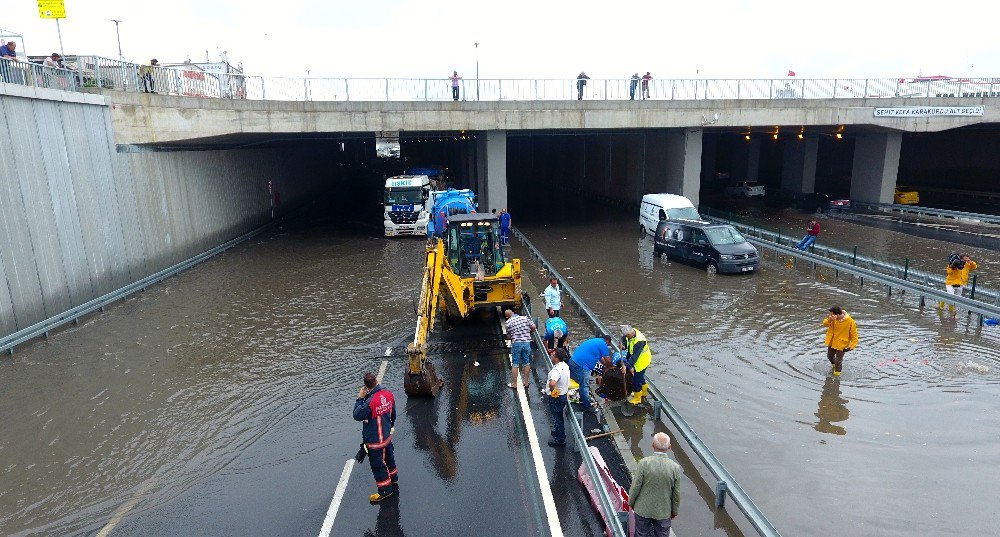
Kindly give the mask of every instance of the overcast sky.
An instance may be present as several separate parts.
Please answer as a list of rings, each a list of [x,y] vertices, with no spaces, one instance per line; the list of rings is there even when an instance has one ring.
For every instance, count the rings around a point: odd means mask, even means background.
[[[303,76],[308,68],[313,76],[354,77],[444,77],[457,70],[466,78],[474,78],[477,40],[481,78],[572,78],[583,69],[593,78],[619,78],[648,70],[657,78],[731,77],[754,78],[784,77],[791,69],[800,77],[854,77],[935,75],[968,76],[1000,76],[1000,40],[996,39],[1000,2],[985,0],[948,3],[835,0],[827,2],[772,0],[764,2],[708,1],[597,2],[550,0],[467,1],[417,0],[288,0],[260,2],[249,0],[173,0],[165,3],[142,0],[65,0],[68,18],[61,21],[65,53],[118,57],[113,18],[120,19],[124,58],[144,62],[155,56],[162,63],[205,59],[206,49],[213,62],[224,49],[233,63],[242,62],[248,74]],[[28,55],[48,54],[59,49],[55,21],[39,19],[34,0],[0,0],[0,28],[23,33]]]

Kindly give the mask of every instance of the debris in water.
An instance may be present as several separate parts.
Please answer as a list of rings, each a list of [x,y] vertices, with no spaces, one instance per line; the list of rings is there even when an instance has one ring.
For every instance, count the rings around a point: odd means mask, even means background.
[[[481,364],[477,361],[476,362],[475,360],[473,365],[476,367],[477,367]]]
[[[386,347],[386,349],[384,355],[385,356],[387,357],[391,355],[391,347]]]
[[[970,360],[970,361],[958,364],[957,369],[960,374],[963,374],[967,372],[972,372],[981,374],[985,374],[989,372],[989,367],[983,364],[980,364]]]

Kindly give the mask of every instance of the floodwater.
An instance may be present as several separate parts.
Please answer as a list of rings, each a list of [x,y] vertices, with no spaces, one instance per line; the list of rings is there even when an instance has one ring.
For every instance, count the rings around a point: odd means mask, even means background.
[[[630,323],[646,333],[655,354],[649,375],[782,532],[787,535],[992,535],[1000,519],[986,486],[1000,479],[1000,450],[995,446],[1000,423],[1000,328],[978,326],[961,313],[955,320],[931,307],[920,310],[914,297],[888,296],[879,287],[859,287],[856,281],[765,258],[759,274],[734,276],[709,275],[698,268],[653,257],[651,240],[639,237],[635,215],[594,211],[586,220],[563,216],[557,224],[526,214],[514,221],[566,277],[608,326]],[[830,305],[841,304],[859,322],[860,346],[846,357],[843,376],[834,379],[825,356],[821,321]],[[901,252],[919,249],[924,239],[841,222],[830,222],[831,235],[864,233],[872,244],[891,244]]]
[[[939,232],[931,232],[926,225],[933,220],[928,218],[921,221],[911,218],[888,229],[880,228],[886,223],[883,219],[867,214],[837,213],[808,214],[792,209],[765,209],[750,199],[731,206],[734,220],[774,231],[781,231],[783,236],[799,239],[805,236],[808,219],[815,219],[822,225],[818,243],[849,252],[857,245],[859,255],[904,266],[908,259],[910,268],[944,276],[950,252],[966,253],[980,265],[975,273],[979,284],[994,289],[1000,288],[1000,254],[998,250],[964,244],[950,239],[956,236],[946,230],[950,227],[1000,236],[1000,230],[996,226],[982,225],[975,226],[946,220],[938,220],[936,225],[946,226]],[[936,238],[919,238],[905,232],[919,224],[924,228],[923,232],[932,233]]]
[[[178,505],[167,514],[181,521],[190,516],[189,534],[316,534],[344,462],[358,450],[359,427],[348,417],[364,370],[378,370],[387,341],[397,341],[413,331],[412,299],[422,263],[420,241],[386,241],[378,228],[346,230],[318,217],[290,222],[58,333],[18,349],[13,357],[0,358],[0,534],[94,534],[119,512],[126,518]],[[396,357],[390,374],[402,366]]]

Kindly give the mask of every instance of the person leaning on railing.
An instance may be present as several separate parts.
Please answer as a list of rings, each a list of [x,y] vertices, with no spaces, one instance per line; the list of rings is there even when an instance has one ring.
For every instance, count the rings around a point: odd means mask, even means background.
[[[0,75],[3,81],[9,83],[24,83],[21,81],[15,80],[14,71],[11,67],[15,65],[11,62],[20,62],[16,55],[16,44],[13,40],[4,44],[0,39]]]

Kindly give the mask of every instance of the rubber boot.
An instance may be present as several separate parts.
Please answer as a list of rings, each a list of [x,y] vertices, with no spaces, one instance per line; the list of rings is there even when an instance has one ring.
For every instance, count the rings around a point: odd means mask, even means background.
[[[639,405],[642,403],[642,399],[641,390],[640,391],[632,393],[629,398],[628,402],[633,405]]]
[[[938,309],[941,310],[943,310],[945,306],[945,302],[943,301],[939,301],[938,305]]]
[[[951,304],[950,304],[948,308],[950,313],[955,313],[956,310],[955,305]]]

